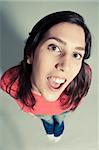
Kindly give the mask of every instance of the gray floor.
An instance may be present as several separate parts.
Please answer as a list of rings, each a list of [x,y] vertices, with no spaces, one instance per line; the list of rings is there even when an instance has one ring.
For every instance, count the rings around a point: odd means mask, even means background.
[[[4,93],[0,90],[0,150],[96,150],[98,149],[97,144],[97,130],[96,125],[97,127],[97,119],[95,110],[91,108],[91,104],[86,99],[77,110],[73,113],[68,114],[67,118],[65,120],[65,131],[61,140],[57,143],[53,143],[47,138],[44,130],[40,120],[37,118],[21,111],[12,98],[8,95]]]

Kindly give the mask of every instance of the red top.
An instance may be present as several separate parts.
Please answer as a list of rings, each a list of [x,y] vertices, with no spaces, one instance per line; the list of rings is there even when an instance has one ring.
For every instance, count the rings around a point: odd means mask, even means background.
[[[73,105],[69,107],[70,108],[63,110],[65,109],[62,109],[61,105],[60,98],[57,100],[53,102],[46,101],[42,96],[38,95],[34,92],[33,91],[33,96],[34,96],[36,100],[36,105],[35,103],[34,109],[31,108],[22,103],[20,100],[15,98],[15,96],[18,86],[18,79],[17,79],[12,86],[10,92],[10,94],[13,98],[14,96],[15,101],[21,109],[25,112],[27,112],[35,114],[39,114],[54,115],[60,114],[66,111],[70,111],[70,109],[71,109]],[[0,87],[4,90],[2,91],[6,91],[7,93],[6,87],[7,89],[7,86],[9,83],[11,77],[16,73],[17,69],[13,68],[11,71],[9,70],[6,71],[2,77],[0,81]],[[61,99],[65,100],[64,99],[64,98],[66,99],[67,98],[65,94],[62,94]]]

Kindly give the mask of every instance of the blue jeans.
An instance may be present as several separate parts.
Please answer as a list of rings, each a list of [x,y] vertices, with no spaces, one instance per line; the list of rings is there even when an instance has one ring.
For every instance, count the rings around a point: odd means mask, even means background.
[[[65,112],[59,115],[51,115],[53,116],[47,115],[35,115],[40,118],[42,122],[44,127],[47,134],[54,134],[55,137],[57,137],[61,135],[63,133],[64,129],[64,120],[67,113],[68,112]]]

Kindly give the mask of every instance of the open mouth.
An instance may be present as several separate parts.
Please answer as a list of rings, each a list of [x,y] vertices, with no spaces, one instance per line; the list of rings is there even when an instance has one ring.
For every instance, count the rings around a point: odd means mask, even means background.
[[[67,79],[58,77],[52,76],[51,76],[46,79],[48,79],[48,83],[51,88],[52,89],[56,89],[56,90],[61,88],[66,81],[66,80]]]

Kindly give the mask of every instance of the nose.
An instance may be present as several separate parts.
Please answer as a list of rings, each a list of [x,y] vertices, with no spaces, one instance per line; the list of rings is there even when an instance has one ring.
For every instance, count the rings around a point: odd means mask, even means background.
[[[65,72],[64,71],[64,69],[63,64],[59,63],[58,62],[55,66],[55,68],[59,71]]]
[[[66,56],[66,58],[59,60],[57,64],[56,62],[55,68],[58,70],[63,71],[61,72],[68,71],[70,70],[71,62],[71,61],[69,57],[67,58]]]

